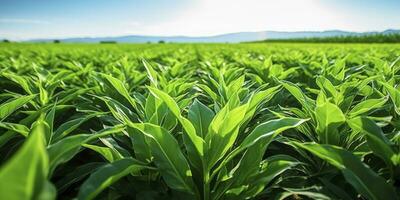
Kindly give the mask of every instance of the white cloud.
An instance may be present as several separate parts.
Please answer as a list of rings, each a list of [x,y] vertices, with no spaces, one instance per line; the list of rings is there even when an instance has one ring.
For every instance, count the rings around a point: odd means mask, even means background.
[[[201,0],[174,19],[164,23],[143,26],[133,32],[137,34],[176,35],[176,34],[185,35],[209,35],[241,31],[251,31],[272,30],[293,31],[339,29],[345,29],[350,30],[353,26],[347,22],[347,16],[343,13],[339,13],[331,8],[326,7],[317,0],[281,0],[277,1],[265,0]]]
[[[136,21],[129,21],[127,22],[123,22],[119,24],[122,26],[134,28],[137,28],[142,26],[144,25],[140,22]]]
[[[317,31],[337,29],[352,31],[368,31],[375,30],[380,31],[389,28],[395,28],[400,26],[400,21],[382,17],[380,13],[361,14],[353,9],[347,9],[330,4],[322,0],[191,0],[190,4],[183,9],[167,10],[168,17],[161,20],[156,17],[151,23],[143,21],[137,17],[116,20],[111,22],[97,21],[94,17],[91,22],[78,19],[53,19],[49,22],[35,19],[0,19],[0,36],[7,36],[11,38],[57,38],[91,36],[149,35],[169,36],[174,35],[201,36],[247,31],[263,31],[267,30],[284,31]],[[10,24],[19,24],[21,28],[30,25],[44,25],[32,27],[25,32],[17,31]]]

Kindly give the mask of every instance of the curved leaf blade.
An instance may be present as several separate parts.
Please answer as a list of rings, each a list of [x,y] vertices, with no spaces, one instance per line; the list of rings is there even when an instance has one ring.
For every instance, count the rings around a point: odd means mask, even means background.
[[[113,183],[117,181],[121,178],[131,173],[140,171],[140,170],[145,168],[146,166],[142,163],[138,161],[131,158],[122,159],[105,165],[96,170],[81,186],[78,195],[78,200],[86,200],[93,199],[102,191]]]
[[[12,199],[25,200],[34,199],[39,196],[47,180],[48,168],[48,158],[45,146],[45,141],[44,134],[47,124],[42,120],[38,120],[33,126],[30,135],[24,144],[12,158],[1,167],[0,172],[0,199],[5,199],[14,200]]]
[[[37,96],[35,95],[31,95],[27,96],[22,96],[7,102],[0,105],[0,121],[4,120],[5,118],[21,107]]]
[[[358,157],[347,151],[341,148],[331,145],[322,145],[314,143],[303,143],[293,142],[296,146],[306,150],[326,161],[341,170],[346,180],[361,194],[369,199],[378,200],[393,199],[397,199],[397,195],[393,187],[386,182],[386,180],[378,175],[371,169],[361,161]]]
[[[192,178],[192,174],[188,163],[180,148],[178,143],[174,137],[163,128],[159,126],[147,123],[143,123],[141,124],[134,124],[134,128],[138,129],[144,134],[152,140],[149,140],[149,145],[151,149],[151,152],[154,157],[154,161],[168,186],[175,190],[187,192],[194,195],[197,191]]]

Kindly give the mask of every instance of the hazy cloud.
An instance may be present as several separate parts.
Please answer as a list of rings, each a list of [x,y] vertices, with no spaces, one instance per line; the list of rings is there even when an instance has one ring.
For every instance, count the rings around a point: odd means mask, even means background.
[[[51,24],[50,22],[41,20],[27,19],[16,19],[4,18],[0,18],[0,23],[3,24],[31,24],[44,25]]]

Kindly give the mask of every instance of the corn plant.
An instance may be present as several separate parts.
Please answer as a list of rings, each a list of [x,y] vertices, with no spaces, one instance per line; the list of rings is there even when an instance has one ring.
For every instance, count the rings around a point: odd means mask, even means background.
[[[89,45],[85,44],[63,45],[39,44],[0,44],[0,172],[0,199],[202,199],[206,200],[247,199],[400,199],[400,93],[398,88],[400,63],[400,47],[395,44],[387,45],[291,44],[186,44]]]

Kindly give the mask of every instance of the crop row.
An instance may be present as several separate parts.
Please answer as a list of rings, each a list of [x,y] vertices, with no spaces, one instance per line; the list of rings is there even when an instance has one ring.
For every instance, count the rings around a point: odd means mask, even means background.
[[[0,199],[137,199],[385,199],[400,199],[400,92],[398,88],[400,69],[400,45],[356,45],[258,44],[178,45],[172,44],[150,45],[52,45],[4,44],[0,47],[0,156]]]

